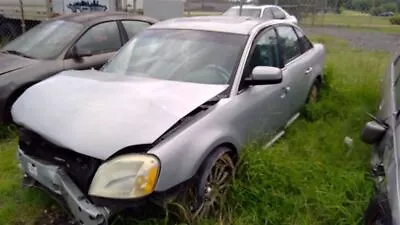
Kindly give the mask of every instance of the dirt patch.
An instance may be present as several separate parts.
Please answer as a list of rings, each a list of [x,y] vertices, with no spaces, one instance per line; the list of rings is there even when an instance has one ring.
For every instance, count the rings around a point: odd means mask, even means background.
[[[345,28],[331,27],[302,27],[306,34],[311,35],[327,35],[335,37],[344,39],[349,41],[352,47],[368,50],[377,51],[386,51],[392,53],[400,53],[400,34],[389,34],[381,32],[367,31],[361,31],[353,30]]]
[[[35,223],[35,225],[78,225],[65,211],[54,205],[48,209],[44,210],[41,215]]]

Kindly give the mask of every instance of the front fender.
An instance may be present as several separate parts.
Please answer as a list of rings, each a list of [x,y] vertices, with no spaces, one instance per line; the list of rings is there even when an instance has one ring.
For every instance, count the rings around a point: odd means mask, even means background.
[[[223,144],[228,144],[233,145],[235,149],[239,149],[240,145],[236,135],[234,129],[225,128],[209,127],[205,130],[206,126],[199,126],[193,125],[173,137],[164,144],[163,144],[155,148],[148,152],[154,154],[161,160],[161,169],[159,179],[156,186],[156,191],[165,191],[191,178],[196,174],[206,157],[217,147]]]

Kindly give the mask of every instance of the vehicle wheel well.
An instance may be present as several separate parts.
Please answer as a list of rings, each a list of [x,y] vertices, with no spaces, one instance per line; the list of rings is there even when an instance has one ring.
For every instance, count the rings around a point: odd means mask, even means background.
[[[320,85],[323,81],[322,78],[322,76],[320,75],[321,74],[317,75],[316,80],[317,81],[318,81]]]
[[[231,150],[228,153],[229,155],[232,159],[234,163],[236,163],[239,157],[238,152],[236,148],[232,143],[227,142],[225,143],[224,143],[220,145],[215,148],[216,149],[220,147],[225,147],[229,149]],[[212,152],[211,150],[210,155]]]
[[[217,146],[211,151],[208,154],[201,163],[200,167],[197,170],[195,177],[201,174],[202,170],[203,170],[205,165],[207,164],[207,160],[209,160],[211,155],[213,155],[216,150],[220,148],[225,148],[229,149],[228,153],[231,158],[236,165],[236,163],[238,160],[239,159],[238,152],[236,148],[232,143],[226,142]]]
[[[11,110],[12,104],[16,101],[18,97],[22,95],[25,90],[34,84],[36,83],[34,82],[30,83],[28,83],[21,86],[10,94],[10,95],[7,99],[4,110],[3,118],[3,122],[6,123],[11,123],[12,121]]]

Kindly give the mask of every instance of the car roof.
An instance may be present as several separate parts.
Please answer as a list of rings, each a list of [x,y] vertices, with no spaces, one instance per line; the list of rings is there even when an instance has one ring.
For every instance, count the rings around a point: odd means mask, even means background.
[[[123,19],[138,20],[144,21],[152,23],[156,23],[157,21],[156,19],[126,12],[87,12],[85,13],[75,13],[59,16],[52,19],[55,20],[61,20],[73,22],[88,26],[98,23],[113,20],[119,20]]]
[[[199,16],[195,17],[183,17],[170,19],[157,23],[147,29],[185,29],[196,30],[209,31],[231,33],[238,34],[242,34],[246,35],[251,33],[254,28],[261,24],[265,24],[265,26],[277,24],[282,23],[286,23],[279,20],[265,20],[258,18],[253,17],[237,16]]]

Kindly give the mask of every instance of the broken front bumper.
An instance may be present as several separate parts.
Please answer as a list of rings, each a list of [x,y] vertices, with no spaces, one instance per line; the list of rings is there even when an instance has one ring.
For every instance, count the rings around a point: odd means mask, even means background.
[[[95,206],[86,197],[63,169],[58,166],[47,163],[39,159],[34,158],[27,155],[20,149],[18,151],[18,157],[20,161],[22,169],[26,175],[30,177],[52,192],[57,198],[63,200],[70,211],[78,222],[85,225],[108,225],[108,221],[110,217],[111,212],[108,208]]]

